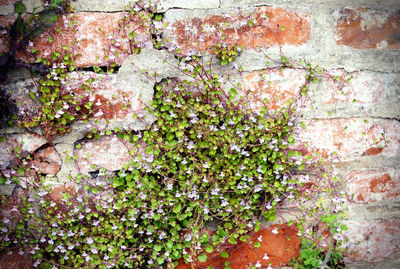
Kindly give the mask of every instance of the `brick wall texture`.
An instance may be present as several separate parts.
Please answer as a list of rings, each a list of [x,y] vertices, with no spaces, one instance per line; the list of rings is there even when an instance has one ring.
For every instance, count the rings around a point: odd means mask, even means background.
[[[159,0],[156,5],[165,25],[157,34],[166,38],[183,53],[200,52],[211,52],[218,41],[217,30],[227,45],[242,45],[243,51],[235,62],[244,69],[238,80],[242,81],[243,91],[255,91],[249,105],[258,110],[264,98],[269,98],[268,109],[275,110],[297,95],[305,80],[304,70],[293,68],[281,69],[272,62],[284,53],[288,58],[299,59],[316,64],[331,73],[352,78],[348,84],[337,87],[331,78],[325,77],[312,87],[312,93],[300,117],[307,128],[295,131],[299,149],[306,142],[311,153],[320,153],[337,172],[347,198],[345,205],[348,242],[344,243],[350,251],[346,258],[347,268],[400,268],[400,31],[400,2],[396,0],[371,1],[367,0],[341,1],[295,0]],[[102,109],[91,119],[102,125],[108,119],[110,128],[145,129],[144,117],[132,118],[133,114],[140,112],[153,97],[153,84],[146,83],[141,70],[157,71],[160,77],[179,77],[176,71],[163,64],[164,52],[153,48],[152,35],[134,17],[127,27],[136,31],[135,41],[143,48],[141,55],[132,55],[126,32],[119,29],[124,13],[125,0],[78,0],[73,2],[74,12],[60,18],[54,27],[48,29],[32,42],[32,48],[40,49],[45,53],[51,53],[78,37],[81,42],[73,49],[81,56],[76,65],[84,70],[70,75],[71,82],[100,76],[89,71],[92,66],[105,64],[101,59],[111,50],[119,69],[116,73],[101,76],[102,82],[95,86],[95,103],[99,103]],[[109,171],[119,170],[131,158],[129,145],[116,136],[105,136],[98,140],[81,141],[85,132],[91,128],[90,123],[76,122],[72,132],[49,143],[39,131],[25,132],[20,129],[10,129],[6,146],[0,146],[0,168],[6,171],[11,159],[10,150],[23,141],[23,151],[34,152],[32,163],[57,184],[68,181],[68,175],[80,172],[86,174],[103,167]],[[27,113],[31,107],[28,93],[34,86],[34,79],[17,70],[2,87],[10,91],[13,98],[26,106]],[[277,265],[289,255],[287,243],[264,230],[266,240],[276,240],[276,246],[268,244],[270,254],[276,252]],[[0,1],[0,25],[5,26],[12,24],[16,18],[12,13],[14,0]],[[245,252],[249,261],[256,255],[262,255],[255,250],[248,249],[236,254],[240,259],[232,268],[246,268],[246,260],[242,257]],[[67,34],[58,35],[56,28],[65,25],[73,17],[77,22],[77,29]],[[6,51],[9,44],[8,32],[3,30],[0,34],[0,52]],[[7,257],[10,268],[24,264],[19,258]],[[29,11],[41,1],[25,1]],[[11,197],[19,194],[2,188],[0,192]],[[77,155],[76,161],[66,162],[67,155]],[[290,248],[299,247],[294,234]],[[28,61],[31,56],[21,53],[18,58]],[[265,54],[272,58],[271,65],[266,65]],[[54,36],[54,42],[48,42],[48,35]],[[80,148],[73,147],[78,143],[82,144]],[[111,43],[111,35],[117,44]],[[71,91],[80,92],[72,87]]]

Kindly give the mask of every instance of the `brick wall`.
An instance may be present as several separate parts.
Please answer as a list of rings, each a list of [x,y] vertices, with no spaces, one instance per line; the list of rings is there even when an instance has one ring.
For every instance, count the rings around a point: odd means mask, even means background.
[[[256,92],[253,102],[255,108],[263,98],[280,100],[270,102],[271,109],[277,109],[297,93],[305,78],[303,70],[291,69],[282,70],[273,64],[267,66],[264,54],[276,60],[281,57],[281,50],[288,58],[301,59],[319,65],[330,73],[352,77],[349,83],[338,89],[329,77],[321,79],[312,89],[312,95],[301,116],[307,126],[306,130],[298,130],[297,137],[299,141],[308,143],[310,152],[320,153],[337,172],[347,194],[346,209],[349,241],[345,244],[352,252],[347,257],[348,268],[394,268],[400,265],[400,63],[400,3],[396,0],[369,1],[317,0],[159,0],[157,8],[167,26],[160,34],[170,39],[184,52],[196,51],[209,52],[216,41],[215,28],[220,28],[228,44],[243,45],[243,51],[236,61],[244,70],[240,79],[246,89],[254,88]],[[126,2],[122,0],[78,0],[73,2],[75,18],[78,22],[77,32],[67,35],[57,35],[55,28],[48,29],[32,46],[50,52],[78,36],[82,39],[75,51],[83,56],[77,61],[77,66],[87,68],[98,64],[110,42],[98,29],[121,40],[116,48],[116,61],[120,68],[115,74],[103,76],[102,83],[93,86],[96,90],[95,101],[105,105],[92,121],[103,127],[109,121],[108,128],[122,128],[140,130],[148,127],[152,120],[149,115],[133,119],[132,114],[140,112],[153,97],[154,82],[149,81],[140,70],[159,73],[159,78],[182,76],[162,61],[166,58],[172,62],[177,61],[162,51],[153,48],[150,35],[132,20],[131,27],[139,26],[137,41],[144,49],[140,55],[130,55],[125,35],[117,30]],[[13,146],[23,141],[23,151],[35,152],[32,163],[41,169],[55,185],[67,182],[70,175],[93,172],[102,167],[109,171],[119,170],[130,158],[130,147],[117,137],[104,136],[99,140],[81,140],[86,132],[94,126],[89,123],[76,122],[71,133],[48,143],[38,129],[28,132],[15,128],[9,129],[8,145],[0,148],[0,169],[7,169],[11,158],[10,151]],[[9,80],[4,87],[11,91],[12,98],[23,105],[27,111],[34,106],[28,96],[34,85],[34,79],[21,70],[11,70]],[[0,24],[6,26],[16,19],[12,13],[14,0],[0,1]],[[87,70],[86,73],[72,73],[71,80],[100,76]],[[0,36],[0,52],[7,49],[8,35],[4,31]],[[0,193],[10,196],[16,195],[9,186],[0,186]],[[41,1],[25,1],[29,11]],[[67,15],[56,23],[61,26],[73,16]],[[271,83],[260,83],[261,70]],[[77,156],[76,161],[65,161],[73,154]],[[47,37],[54,34],[55,42],[49,43]],[[253,27],[249,27],[247,20],[254,21]],[[29,56],[21,54],[20,59],[28,59]],[[79,150],[74,146],[79,143],[83,144]],[[92,156],[89,160],[85,157],[88,152]]]

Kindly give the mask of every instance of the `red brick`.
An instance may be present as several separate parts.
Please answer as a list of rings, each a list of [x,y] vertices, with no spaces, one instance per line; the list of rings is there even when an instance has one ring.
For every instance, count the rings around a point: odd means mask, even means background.
[[[345,246],[349,252],[347,256],[352,262],[360,261],[377,262],[381,261],[395,253],[400,251],[400,218],[394,218],[389,220],[380,220],[352,221],[345,221],[348,229],[345,234],[349,241],[344,243]]]
[[[176,269],[203,268],[210,266],[214,268],[225,268],[224,263],[229,260],[231,269],[235,269],[250,268],[251,265],[255,265],[258,261],[265,268],[270,264],[275,267],[283,264],[287,264],[292,258],[298,257],[300,246],[300,239],[298,235],[298,229],[285,225],[276,225],[263,229],[252,235],[251,239],[253,243],[257,242],[261,242],[261,247],[257,248],[254,247],[248,243],[241,243],[224,247],[224,251],[229,252],[229,258],[227,259],[221,257],[219,252],[215,252],[208,254],[208,260],[204,263],[197,262],[193,264],[184,264],[182,260]],[[278,233],[276,234],[272,232],[276,226]],[[267,254],[268,258],[265,256]]]
[[[216,32],[221,28],[223,36],[227,37],[222,41],[229,45],[235,44],[241,45],[246,49],[253,49],[259,47],[267,48],[276,45],[300,45],[308,41],[310,33],[309,15],[298,12],[290,12],[280,8],[264,7],[259,7],[253,10],[234,10],[229,14],[228,12],[211,15],[202,15],[186,19],[179,19],[178,15],[176,20],[168,21],[169,25],[167,29],[168,36],[175,40],[184,53],[193,49],[197,51],[212,51],[211,47],[219,42]],[[251,19],[254,23],[251,28],[248,23]],[[279,26],[285,27],[283,32]],[[168,20],[168,12],[166,17]],[[204,39],[204,41],[198,41]]]
[[[344,105],[344,104],[353,106],[356,105],[370,105],[387,102],[387,91],[385,83],[388,79],[381,73],[376,73],[363,71],[359,71],[351,73],[348,73],[341,69],[339,70],[334,70],[330,73],[335,76],[339,76],[345,79],[351,76],[351,80],[347,83],[342,83],[344,81],[336,82],[331,79],[324,79],[323,90],[318,96],[321,103],[329,105]],[[356,103],[352,102],[356,99]]]
[[[35,170],[40,170],[42,174],[48,174],[55,175],[60,171],[62,162],[60,155],[56,152],[54,146],[52,146],[39,150],[33,157],[33,161],[29,164],[35,166]]]
[[[75,72],[71,75],[66,84],[65,91],[71,91],[82,96],[85,98],[92,98],[93,104],[93,112],[90,116],[90,119],[95,120],[116,120],[127,123],[133,120],[133,115],[144,109],[144,105],[139,96],[138,91],[127,90],[123,81],[118,81],[117,76],[113,74],[111,75],[100,75],[89,72],[83,74]],[[86,91],[82,88],[82,84],[90,78],[94,78],[95,80],[90,86],[94,93]]]
[[[102,167],[109,171],[113,171],[122,169],[124,163],[128,163],[133,157],[128,153],[132,148],[130,143],[121,139],[117,138],[117,136],[103,136],[97,140],[92,140],[82,143],[82,147],[79,149],[75,149],[73,154],[77,156],[76,164],[78,171],[81,173],[85,173],[98,170]],[[89,158],[86,156],[89,155]],[[94,168],[91,166],[94,165]]]
[[[352,119],[333,119],[313,120],[306,122],[306,130],[300,128],[296,131],[297,143],[294,147],[302,151],[314,154],[318,152],[321,156],[330,160],[338,158],[339,161],[348,161],[356,159],[363,156],[394,156],[399,153],[400,147],[400,124],[397,120],[381,119],[365,119],[356,118]],[[302,146],[303,142],[308,142],[307,146]]]
[[[129,26],[122,30],[118,30],[119,23],[124,17],[126,13],[110,13],[82,12],[81,13],[69,14],[64,16],[65,20],[60,16],[58,22],[52,27],[46,30],[34,42],[33,48],[38,49],[43,52],[51,53],[57,50],[62,51],[62,45],[69,45],[75,38],[79,40],[78,44],[74,48],[74,52],[81,55],[76,62],[77,67],[86,67],[96,65],[104,65],[106,61],[97,62],[97,56],[101,61],[106,54],[104,50],[114,48],[115,60],[119,66],[125,58],[131,53],[129,40],[127,36],[130,30],[134,30],[138,35],[135,39],[141,47],[152,47],[151,36],[149,33],[145,33],[145,27],[140,24],[139,16],[136,15],[130,19]],[[73,20],[76,19],[76,31],[66,29],[64,22]],[[61,34],[57,32],[57,26],[65,31]],[[54,42],[51,43],[48,39],[49,35],[54,38]],[[19,55],[24,59],[28,56]],[[112,39],[116,40],[112,46]]]
[[[266,107],[268,111],[274,110],[278,110],[284,106],[286,102],[299,94],[301,87],[305,82],[305,73],[300,70],[287,68],[283,70],[276,68],[272,69],[267,69],[260,71],[256,71],[242,75],[243,83],[243,94],[248,97],[250,107],[258,112],[264,105],[263,101],[266,97],[268,100]],[[251,94],[248,92],[254,92]]]
[[[336,27],[337,43],[359,49],[377,49],[381,48],[396,49],[400,48],[400,10],[390,11],[380,11],[363,8],[350,9],[348,8],[344,8],[338,11],[338,18]]]
[[[14,148],[19,146],[23,155],[28,154],[32,154],[36,150],[47,143],[46,139],[42,136],[35,133],[11,133],[13,134],[4,135],[6,139],[4,142],[0,142],[0,169],[6,169],[10,163],[10,161],[14,159],[15,155],[13,152]]]
[[[347,193],[351,200],[358,203],[367,203],[381,201],[395,201],[399,200],[400,196],[400,170],[369,170],[367,171],[354,171],[349,174],[347,184]]]

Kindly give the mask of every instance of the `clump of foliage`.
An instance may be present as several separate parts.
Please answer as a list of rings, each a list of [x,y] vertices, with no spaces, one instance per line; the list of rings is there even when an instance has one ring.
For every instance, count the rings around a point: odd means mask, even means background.
[[[295,171],[304,170],[308,165],[304,156],[299,152],[288,149],[294,142],[292,133],[295,123],[295,101],[290,102],[280,111],[274,112],[263,109],[258,112],[251,111],[237,89],[223,90],[218,76],[209,74],[196,56],[192,56],[190,80],[169,79],[156,86],[154,101],[148,109],[157,118],[151,129],[140,132],[118,131],[115,135],[132,145],[133,160],[114,176],[104,177],[105,170],[101,169],[97,183],[89,183],[87,176],[79,175],[75,180],[86,183],[84,192],[66,191],[62,199],[54,200],[49,189],[42,185],[20,209],[25,215],[11,231],[3,226],[3,249],[11,249],[21,244],[29,250],[38,265],[48,269],[53,265],[68,267],[114,268],[119,267],[153,267],[169,264],[177,264],[177,259],[184,258],[185,262],[206,261],[208,252],[221,251],[226,243],[248,242],[259,248],[262,243],[251,241],[250,233],[262,227],[261,220],[274,220],[280,202],[285,199],[293,201],[302,193],[298,192],[304,182],[304,176],[293,176]],[[35,200],[43,215],[37,215],[32,209]],[[208,223],[214,223],[217,228],[212,234],[207,228]],[[302,252],[305,265],[311,259],[309,254]],[[229,254],[223,250],[224,257],[229,261]],[[336,226],[336,218],[328,220]],[[300,220],[299,229],[304,230]],[[29,234],[35,230],[34,238]]]
[[[341,268],[345,268],[345,265],[343,261],[343,250],[338,247],[331,247],[327,250],[320,247],[318,247],[317,243],[309,239],[303,238],[301,242],[301,247],[300,256],[296,259],[293,260],[290,264],[293,268],[297,269],[304,268],[310,269],[315,268],[331,268],[336,269]]]
[[[213,51],[217,58],[221,60],[221,65],[226,65],[230,63],[236,59],[239,55],[243,48],[242,46],[232,45],[229,46],[224,43],[219,42],[217,45],[212,47]]]
[[[314,169],[311,157],[289,148],[295,143],[293,133],[296,123],[296,110],[301,98],[306,98],[309,84],[317,79],[316,69],[308,65],[304,69],[308,71],[306,84],[300,89],[299,100],[292,99],[280,111],[267,111],[267,104],[259,111],[252,110],[240,85],[227,90],[220,77],[211,72],[211,63],[204,65],[200,57],[192,53],[188,55],[177,55],[187,79],[167,79],[155,86],[154,102],[146,109],[156,117],[151,129],[139,132],[114,130],[105,133],[130,144],[132,160],[112,176],[102,167],[95,181],[86,175],[78,175],[57,200],[40,172],[28,165],[31,157],[22,155],[20,148],[16,148],[16,165],[2,175],[2,183],[15,183],[27,188],[22,203],[12,209],[17,213],[14,218],[3,217],[0,227],[0,251],[11,251],[29,252],[34,260],[34,266],[42,268],[149,268],[166,265],[173,267],[181,257],[186,262],[207,261],[207,253],[220,252],[229,267],[229,254],[222,248],[227,244],[247,242],[257,248],[261,246],[261,241],[252,241],[250,234],[262,228],[262,222],[274,220],[279,214],[279,208],[283,201],[310,200],[309,192],[303,192],[307,169]],[[69,132],[71,123],[78,118],[85,121],[94,110],[93,91],[90,86],[93,80],[87,80],[82,85],[82,90],[90,93],[84,95],[67,92],[63,83],[70,72],[75,70],[73,46],[65,46],[62,51],[56,51],[48,57],[41,57],[37,60],[50,70],[39,82],[39,92],[31,95],[31,99],[39,99],[43,106],[38,115],[20,121],[21,126],[31,128],[40,124],[48,138]],[[333,249],[333,241],[340,225],[340,215],[335,209],[338,202],[334,202],[332,206],[318,214],[321,204],[309,210],[301,208],[309,216],[318,215],[318,220],[328,225],[332,236],[331,245],[327,253],[329,265],[340,264],[340,255]],[[323,263],[324,252],[315,243],[303,239],[301,256],[295,264],[300,268],[312,268]],[[241,49],[237,46],[224,47],[218,45],[214,50],[223,65],[235,60]],[[302,217],[292,222],[307,239],[311,235]],[[114,70],[113,42],[105,51],[108,68]],[[129,19],[121,21],[120,27],[125,28]],[[131,53],[139,53],[141,48],[134,46]],[[102,131],[94,130],[94,137],[99,137]],[[216,226],[215,231],[209,232],[210,223]],[[153,15],[156,22],[160,21],[159,15]],[[135,35],[130,31],[127,36],[133,39]],[[321,177],[330,182],[325,172]],[[140,6],[132,15],[141,11]],[[83,182],[84,188],[78,189]]]

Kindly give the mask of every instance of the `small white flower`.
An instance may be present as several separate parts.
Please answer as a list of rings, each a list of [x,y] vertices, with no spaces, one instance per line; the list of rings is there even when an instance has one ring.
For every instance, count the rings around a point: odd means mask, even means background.
[[[278,234],[278,229],[276,226],[272,231],[273,234]]]
[[[187,148],[189,149],[193,149],[194,148],[194,144],[191,140],[188,144]]]
[[[187,234],[186,236],[185,234],[184,240],[186,241],[190,241],[191,240],[193,235],[191,234]]]
[[[86,238],[88,239],[86,240],[89,245],[94,243],[94,241],[92,237],[88,237],[90,238]]]

